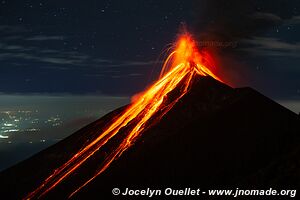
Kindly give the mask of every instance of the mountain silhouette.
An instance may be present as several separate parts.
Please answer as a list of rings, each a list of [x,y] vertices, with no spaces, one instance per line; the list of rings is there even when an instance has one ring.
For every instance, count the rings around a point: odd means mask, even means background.
[[[197,76],[194,79],[188,92],[176,103],[174,107],[159,120],[153,120],[153,124],[147,128],[133,145],[123,153],[121,157],[114,161],[107,170],[76,194],[74,198],[85,199],[106,197],[106,199],[112,198],[111,190],[116,187],[121,188],[152,188],[163,189],[167,187],[181,188],[190,187],[197,187],[209,189],[235,189],[236,187],[250,189],[257,188],[300,189],[300,145],[300,121],[299,116],[254,90],[250,88],[232,88],[210,77]],[[55,169],[63,164],[80,149],[99,134],[105,127],[107,123],[125,110],[127,105],[115,110],[98,120],[88,125],[65,139],[22,162],[0,173],[0,184],[1,196],[7,199],[20,199],[40,185]],[[114,148],[116,142],[122,139],[124,133],[119,135],[107,144],[73,174],[44,196],[49,199],[64,199],[85,181],[92,176],[105,157],[108,151]],[[180,88],[175,88],[164,101],[180,92]],[[127,126],[119,131],[126,133]]]

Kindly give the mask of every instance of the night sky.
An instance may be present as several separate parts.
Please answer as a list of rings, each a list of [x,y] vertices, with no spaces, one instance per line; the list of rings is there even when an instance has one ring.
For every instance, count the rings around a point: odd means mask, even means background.
[[[164,1],[165,3],[158,1],[60,1],[2,1],[1,5],[0,30],[1,37],[0,50],[0,91],[4,93],[91,93],[129,95],[142,89],[147,85],[147,81],[156,77],[151,74],[155,67],[159,67],[159,55],[166,46],[175,39],[181,21],[189,21],[191,4],[186,1]]]
[[[279,0],[271,1],[243,1],[231,0],[227,1],[205,0],[194,1],[190,0],[166,0],[162,1],[156,0],[102,1],[98,0],[80,1],[74,1],[54,0],[50,1],[12,0],[1,0],[0,8],[0,92],[6,94],[97,94],[121,96],[129,96],[141,90],[156,78],[163,57],[162,53],[176,38],[182,24],[186,26],[198,40],[204,41],[208,40],[227,41],[235,42],[238,46],[213,50],[221,75],[235,86],[250,86],[274,99],[300,99],[300,93],[300,18],[299,1],[294,0],[288,1]]]

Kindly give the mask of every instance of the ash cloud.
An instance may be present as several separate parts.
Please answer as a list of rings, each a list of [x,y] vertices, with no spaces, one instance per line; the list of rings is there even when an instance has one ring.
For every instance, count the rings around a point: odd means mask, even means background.
[[[300,3],[295,0],[285,1],[287,0],[262,0],[264,1],[252,0],[245,1],[237,0],[202,0],[195,3],[195,13],[196,23],[194,27],[197,34],[200,38],[228,41],[239,40],[253,36],[258,35],[271,28],[282,25],[284,22],[295,18],[297,12],[296,8]]]

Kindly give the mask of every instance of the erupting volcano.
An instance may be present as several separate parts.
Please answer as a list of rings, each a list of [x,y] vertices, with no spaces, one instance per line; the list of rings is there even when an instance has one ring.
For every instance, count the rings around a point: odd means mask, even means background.
[[[114,160],[121,156],[124,151],[134,144],[136,138],[140,136],[144,129],[150,126],[167,113],[187,92],[194,76],[210,76],[217,80],[221,81],[211,70],[212,65],[211,60],[207,54],[198,50],[194,41],[190,34],[184,33],[179,39],[175,46],[175,50],[169,55],[164,63],[159,80],[151,86],[141,95],[119,116],[108,123],[106,130],[99,134],[97,138],[90,142],[82,149],[78,152],[67,162],[57,169],[45,180],[41,186],[27,196],[26,198],[40,197],[44,195],[69,176],[97,151],[100,149],[122,129],[130,124],[130,129],[127,130],[126,136],[114,149],[109,152],[104,161],[100,163],[100,167],[94,176],[87,181],[80,187],[71,194],[71,196],[107,169]],[[182,82],[180,93],[171,101],[167,102],[165,100],[168,94]],[[155,115],[155,120],[151,118]]]
[[[98,120],[90,124],[61,141],[26,160],[0,173],[0,184],[1,194],[8,199],[34,199],[38,198],[57,199],[75,198],[80,199],[92,199],[100,197],[107,199],[117,198],[110,193],[114,187],[136,189],[155,188],[162,189],[168,187],[180,188],[185,187],[192,187],[204,189],[234,188],[267,188],[287,185],[286,180],[289,180],[287,189],[300,188],[299,181],[300,129],[299,116],[250,88],[232,88],[226,85],[216,74],[216,69],[210,56],[202,50],[198,50],[196,43],[190,35],[186,33],[179,37],[172,51],[166,59],[162,67],[160,78],[135,98],[130,104],[115,110]]]

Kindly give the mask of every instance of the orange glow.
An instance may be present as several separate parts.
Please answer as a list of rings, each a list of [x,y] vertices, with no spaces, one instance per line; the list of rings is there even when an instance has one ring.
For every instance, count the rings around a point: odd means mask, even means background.
[[[107,155],[105,159],[100,165],[98,170],[93,177],[88,180],[80,187],[73,192],[70,197],[73,195],[99,175],[105,171],[109,167],[112,162],[122,155],[122,153],[132,145],[145,129],[149,127],[162,118],[176,103],[183,96],[187,93],[190,85],[195,75],[210,76],[217,80],[222,81],[208,68],[211,68],[211,59],[205,53],[201,53],[197,48],[195,42],[188,33],[181,35],[178,41],[175,45],[175,50],[169,55],[164,64],[160,75],[160,79],[151,86],[143,93],[137,97],[125,111],[118,117],[111,120],[108,124],[107,129],[100,133],[98,137],[92,141],[80,150],[64,164],[58,168],[35,190],[26,196],[25,199],[38,198],[43,196],[73,173],[95,153],[99,150],[119,132],[121,128],[125,127],[130,123],[131,125],[125,138]],[[179,88],[181,93],[165,102],[168,95],[174,88]]]

